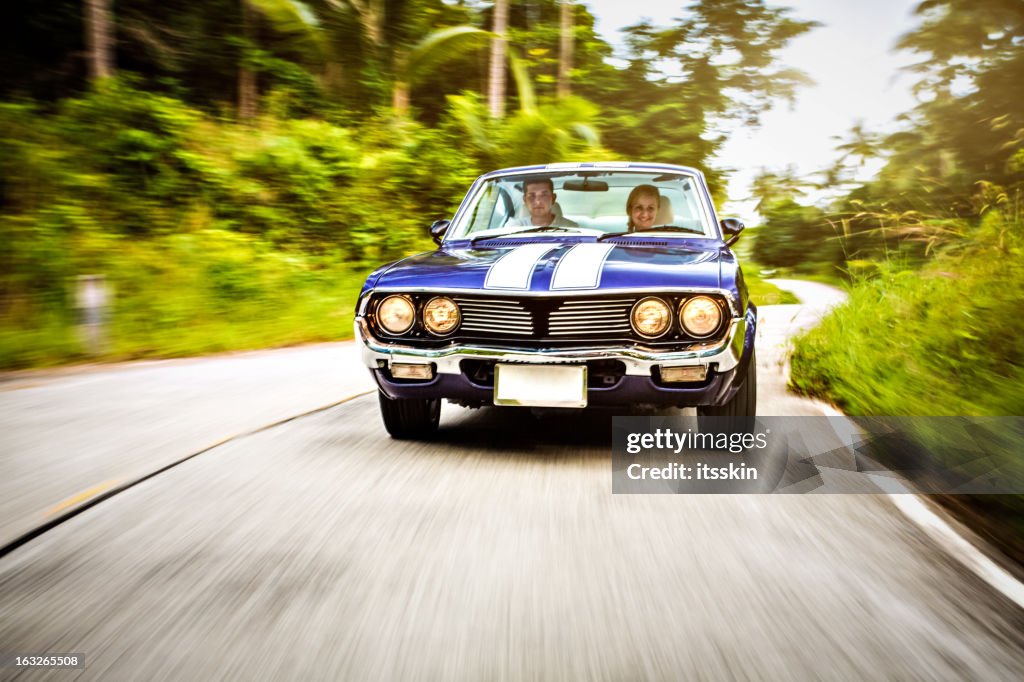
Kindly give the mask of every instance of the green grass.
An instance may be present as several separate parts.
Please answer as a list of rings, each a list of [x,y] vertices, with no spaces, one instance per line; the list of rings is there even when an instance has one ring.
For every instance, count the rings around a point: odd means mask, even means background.
[[[852,286],[847,303],[834,309],[817,327],[796,340],[792,363],[791,385],[800,392],[839,404],[850,415],[1024,415],[1024,319],[1020,286],[1024,278],[1024,257],[1021,250],[1000,245],[996,248],[972,248],[936,258],[919,269],[902,269],[876,264],[876,276],[861,279]],[[964,521],[1024,565],[1024,495],[951,496],[939,496],[939,500]],[[957,450],[946,442],[948,434],[920,433],[913,435],[938,462],[956,467]],[[989,455],[1007,470],[1021,471],[1020,443]],[[893,453],[888,465],[901,468],[900,453]]]
[[[336,272],[336,282],[313,285],[278,293],[289,298],[289,302],[274,297],[240,303],[227,308],[216,306],[208,308],[201,295],[183,294],[174,305],[161,308],[162,317],[154,317],[127,309],[111,324],[111,334],[114,340],[110,356],[117,359],[148,357],[178,357],[226,351],[279,347],[311,342],[340,340],[352,337],[353,311],[357,295],[365,275],[348,272]]]
[[[53,312],[40,314],[29,319],[7,320],[0,320],[0,369],[51,366],[81,360],[85,358],[74,324],[65,316]]]
[[[235,263],[235,270],[229,270],[220,259],[210,275],[209,262],[180,267],[170,255],[158,253],[151,248],[134,246],[136,261],[108,275],[118,293],[108,322],[105,342],[99,354],[87,353],[71,312],[36,316],[17,320],[0,319],[0,369],[53,366],[90,360],[113,361],[146,358],[182,357],[228,351],[258,349],[351,338],[355,300],[367,273],[342,264],[314,269],[304,262],[286,276],[275,270],[268,276],[254,261]],[[792,295],[756,278],[747,282],[756,305],[799,302]],[[151,268],[155,261],[164,264]]]
[[[763,280],[757,272],[756,267],[744,267],[744,277],[752,300],[756,306],[766,305],[795,304],[800,302],[798,298],[790,292],[785,291],[770,283]]]
[[[103,273],[115,292],[105,328],[104,340],[97,352],[89,352],[75,323],[75,312],[70,303],[50,300],[46,309],[25,304],[0,318],[0,368],[7,369],[48,366],[92,360],[113,361],[141,358],[180,357],[225,351],[255,349],[351,338],[355,300],[368,271],[349,265],[338,255],[313,256],[275,250],[255,237],[212,230],[144,241],[125,240],[93,257],[93,272]],[[73,300],[73,282],[67,282],[66,302]]]
[[[784,267],[763,269],[757,273],[762,277],[785,279],[792,279],[812,281],[840,288],[844,288],[849,285],[849,280],[845,273],[830,264],[817,264],[812,267],[802,268],[788,268]]]
[[[831,400],[854,415],[1024,415],[1024,318],[1020,314],[1020,283],[1024,277],[1024,257],[985,253],[933,261],[922,270],[883,270],[878,277],[862,280],[851,288],[847,303],[834,309],[818,327],[796,340],[792,366],[792,385],[801,392]]]

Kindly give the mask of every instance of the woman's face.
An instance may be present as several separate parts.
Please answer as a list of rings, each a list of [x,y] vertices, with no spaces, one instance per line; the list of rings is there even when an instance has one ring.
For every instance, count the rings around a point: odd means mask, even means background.
[[[658,196],[645,194],[640,194],[635,199],[630,212],[630,217],[634,227],[638,229],[649,228],[653,226],[658,212],[659,204]]]

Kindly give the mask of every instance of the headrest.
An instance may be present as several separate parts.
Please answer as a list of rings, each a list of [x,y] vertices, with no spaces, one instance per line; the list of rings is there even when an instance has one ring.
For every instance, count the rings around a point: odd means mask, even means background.
[[[655,221],[655,225],[667,224],[672,225],[675,221],[670,198],[661,194],[659,202],[659,209]]]

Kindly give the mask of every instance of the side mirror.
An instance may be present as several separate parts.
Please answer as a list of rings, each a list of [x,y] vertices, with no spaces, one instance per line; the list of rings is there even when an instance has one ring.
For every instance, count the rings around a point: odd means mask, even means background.
[[[744,223],[737,218],[723,218],[720,222],[721,228],[725,237],[725,242],[728,247],[737,241],[741,232],[745,229]]]
[[[446,219],[442,219],[434,222],[430,227],[430,233],[434,242],[439,245],[441,244],[444,236],[450,224],[450,220]]]

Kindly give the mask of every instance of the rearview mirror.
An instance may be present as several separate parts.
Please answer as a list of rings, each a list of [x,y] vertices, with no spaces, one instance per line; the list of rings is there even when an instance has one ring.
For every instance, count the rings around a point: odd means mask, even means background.
[[[564,183],[561,189],[569,191],[598,192],[604,192],[609,191],[609,186],[607,182],[596,180],[591,180],[585,177],[583,181],[569,180]]]
[[[434,242],[439,245],[442,243],[445,234],[450,224],[450,220],[446,219],[435,220],[430,227],[430,233]]]
[[[728,217],[721,220],[720,225],[725,237],[725,242],[727,246],[731,245],[737,241],[741,232],[745,229],[744,223],[737,218]]]

